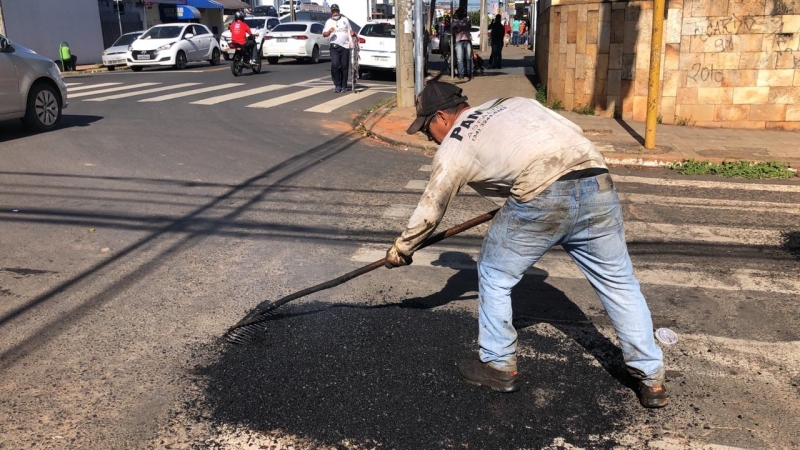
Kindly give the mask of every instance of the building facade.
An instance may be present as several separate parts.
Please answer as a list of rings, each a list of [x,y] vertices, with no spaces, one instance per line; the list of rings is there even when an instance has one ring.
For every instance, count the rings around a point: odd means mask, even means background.
[[[97,0],[71,0],[67,2],[60,0],[3,0],[2,5],[6,36],[13,41],[31,49],[44,56],[55,60],[59,59],[59,44],[64,41],[69,44],[72,54],[77,56],[79,64],[100,62],[104,48],[102,30]]]
[[[667,7],[664,28],[659,109],[662,122],[714,127],[800,130],[800,0],[669,0]],[[547,87],[549,101],[560,100],[567,109],[588,106],[603,115],[643,121],[646,115],[653,5],[651,1],[591,1],[553,0],[540,2],[536,50],[536,68],[540,78]]]

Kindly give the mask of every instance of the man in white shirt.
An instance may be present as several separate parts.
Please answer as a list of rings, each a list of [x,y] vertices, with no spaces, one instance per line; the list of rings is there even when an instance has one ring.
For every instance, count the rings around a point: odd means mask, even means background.
[[[323,37],[330,37],[331,74],[334,85],[334,92],[338,93],[347,91],[347,84],[349,76],[350,48],[350,38],[355,35],[350,26],[348,19],[340,14],[340,9],[336,3],[331,6],[331,18],[327,20],[324,26]]]
[[[417,118],[406,132],[411,134],[421,131],[440,145],[433,159],[430,180],[406,228],[387,252],[386,266],[390,268],[410,264],[412,255],[439,224],[450,202],[465,184],[503,206],[491,222],[478,259],[479,295],[479,359],[458,362],[458,374],[470,384],[487,386],[496,391],[513,392],[517,390],[517,334],[512,321],[511,290],[528,270],[553,246],[560,245],[578,266],[593,286],[615,328],[625,362],[631,375],[639,381],[639,403],[648,408],[664,407],[667,402],[662,351],[654,341],[652,318],[633,271],[625,240],[621,208],[615,187],[602,156],[578,126],[532,99],[519,97],[495,99],[475,108],[469,106],[459,87],[444,82],[429,82],[417,98]]]

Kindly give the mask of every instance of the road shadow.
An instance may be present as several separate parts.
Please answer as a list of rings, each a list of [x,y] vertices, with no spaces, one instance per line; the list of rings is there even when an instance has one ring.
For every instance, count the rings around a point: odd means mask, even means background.
[[[36,135],[41,133],[29,130],[24,126],[20,120],[9,120],[5,121],[0,121],[0,143]],[[86,127],[102,119],[104,117],[88,115],[70,115],[64,114],[58,127],[49,133],[76,127]]]
[[[203,396],[198,409],[191,407],[189,414],[201,414],[217,425],[265,433],[276,432],[311,440],[314,446],[341,448],[379,447],[424,449],[457,448],[542,448],[560,437],[574,445],[608,449],[617,443],[607,437],[625,426],[628,409],[637,401],[602,369],[583,356],[584,350],[569,339],[529,327],[520,329],[520,342],[547,357],[519,357],[523,390],[512,395],[500,394],[465,384],[456,376],[455,361],[475,357],[476,319],[472,314],[443,310],[361,305],[333,307],[313,302],[293,309],[288,316],[271,322],[263,342],[248,346],[221,345],[206,349],[212,361],[194,371]],[[591,442],[590,435],[605,437]]]
[[[800,231],[789,231],[781,233],[782,239],[782,247],[799,260],[800,260]]]

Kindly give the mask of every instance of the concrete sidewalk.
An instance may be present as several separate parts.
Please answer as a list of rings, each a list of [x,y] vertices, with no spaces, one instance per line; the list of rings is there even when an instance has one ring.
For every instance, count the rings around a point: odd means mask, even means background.
[[[775,161],[787,163],[793,168],[800,168],[800,133],[788,131],[725,129],[716,129],[671,125],[658,125],[655,151],[643,149],[644,123],[577,114],[570,111],[557,111],[580,126],[588,138],[594,142],[611,165],[655,166],[691,159],[719,162],[724,160]],[[494,98],[516,96],[535,98],[536,90],[533,84],[533,59],[530,51],[514,47],[507,47],[504,51],[503,69],[487,70],[470,81],[453,79],[446,75],[436,78],[459,85],[468,97],[471,105],[478,105]],[[414,108],[398,108],[393,100],[367,116],[360,125],[368,132],[378,138],[395,144],[421,149],[431,154],[438,147],[419,133],[410,137],[404,132],[416,114]],[[484,60],[488,61],[488,55],[481,54]]]

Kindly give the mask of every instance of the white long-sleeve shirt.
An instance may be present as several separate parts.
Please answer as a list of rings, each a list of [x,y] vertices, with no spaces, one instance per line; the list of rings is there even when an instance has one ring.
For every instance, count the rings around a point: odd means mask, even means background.
[[[435,154],[430,179],[423,195],[409,221],[406,229],[395,242],[401,253],[411,254],[438,226],[449,204],[460,189],[467,183],[480,194],[492,198],[500,206],[509,195],[519,202],[528,202],[555,181],[569,172],[592,168],[606,168],[603,156],[584,135],[580,127],[532,99],[516,97],[504,99],[496,99],[462,112]]]

